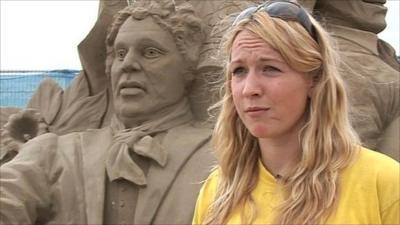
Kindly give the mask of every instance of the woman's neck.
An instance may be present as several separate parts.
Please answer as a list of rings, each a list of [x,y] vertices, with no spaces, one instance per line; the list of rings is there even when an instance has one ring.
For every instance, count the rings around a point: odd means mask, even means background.
[[[301,145],[300,141],[298,137],[298,132],[294,132],[288,136],[284,138],[273,138],[269,139],[259,138],[258,140],[261,152],[261,159],[263,164],[270,173],[274,176],[282,176],[285,170],[286,169],[297,162],[301,154]]]

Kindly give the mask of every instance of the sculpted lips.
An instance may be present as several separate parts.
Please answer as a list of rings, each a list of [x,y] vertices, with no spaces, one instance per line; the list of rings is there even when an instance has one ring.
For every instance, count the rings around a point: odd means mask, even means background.
[[[138,95],[146,91],[145,87],[140,83],[136,81],[123,81],[119,86],[119,94],[123,96],[131,96]]]

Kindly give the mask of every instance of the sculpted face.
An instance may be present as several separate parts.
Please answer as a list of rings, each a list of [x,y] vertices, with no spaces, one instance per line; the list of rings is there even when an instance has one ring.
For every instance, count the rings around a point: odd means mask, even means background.
[[[185,88],[184,75],[187,69],[183,58],[178,50],[173,38],[171,34],[156,24],[150,16],[142,20],[135,20],[129,17],[121,27],[116,38],[114,45],[115,57],[111,69],[111,80],[113,93],[114,109],[117,115],[125,125],[129,127],[145,121],[151,120],[157,117],[162,111],[172,107],[184,98]]]
[[[386,2],[386,0],[317,0],[315,8],[316,11],[321,12],[321,14],[331,20],[335,24],[341,25],[353,28],[372,32],[377,34],[383,30],[386,26],[385,18],[387,9],[384,5]]]
[[[303,124],[304,116],[307,104],[307,100],[311,87],[311,77],[306,74],[294,71],[283,59],[282,56],[259,37],[248,31],[241,31],[237,36],[234,41],[231,53],[231,61],[229,65],[229,71],[231,74],[231,87],[234,105],[240,118],[251,134],[258,138],[282,138],[299,130]]]

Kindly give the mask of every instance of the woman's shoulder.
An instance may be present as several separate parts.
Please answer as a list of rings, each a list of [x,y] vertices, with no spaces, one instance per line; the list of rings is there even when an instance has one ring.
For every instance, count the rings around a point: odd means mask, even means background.
[[[205,181],[200,191],[197,201],[192,224],[201,224],[205,217],[210,206],[214,200],[216,195],[216,191],[219,174],[219,169],[217,168],[213,170],[209,176]]]
[[[215,191],[217,186],[217,184],[220,174],[219,168],[218,168],[213,169],[213,170],[205,181],[202,188],[201,192],[203,192],[203,194],[211,195],[215,195]]]
[[[384,170],[388,169],[390,170],[394,169],[398,171],[399,169],[399,162],[388,156],[379,152],[363,147],[360,147],[356,161],[356,163],[369,168],[371,169],[380,170]]]
[[[378,182],[383,182],[383,183],[395,181],[400,179],[400,163],[388,156],[378,152],[362,147],[361,146],[358,152],[357,151],[356,157],[353,163],[349,166],[349,170],[357,173],[360,178],[365,177],[366,179],[370,179],[374,176]]]
[[[379,201],[381,212],[385,218],[394,215],[395,218],[397,214],[397,219],[393,219],[393,221],[398,221],[398,215],[400,195],[400,164],[395,160],[381,153],[365,148],[361,148],[360,152],[359,161],[363,168],[360,175],[365,184],[370,184],[371,188],[375,188]]]
[[[199,196],[203,201],[203,203],[206,203],[207,205],[212,202],[216,195],[216,191],[220,174],[219,168],[218,168],[213,169],[213,170],[205,181],[200,191]]]

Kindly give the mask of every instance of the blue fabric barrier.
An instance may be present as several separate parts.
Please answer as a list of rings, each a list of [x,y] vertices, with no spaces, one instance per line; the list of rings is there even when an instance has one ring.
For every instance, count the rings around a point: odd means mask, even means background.
[[[0,71],[0,107],[13,107],[24,108],[28,102],[31,97],[38,87],[41,81],[47,78],[51,78],[55,81],[64,89],[69,85],[71,81],[80,71],[74,70],[52,70],[50,71]]]

